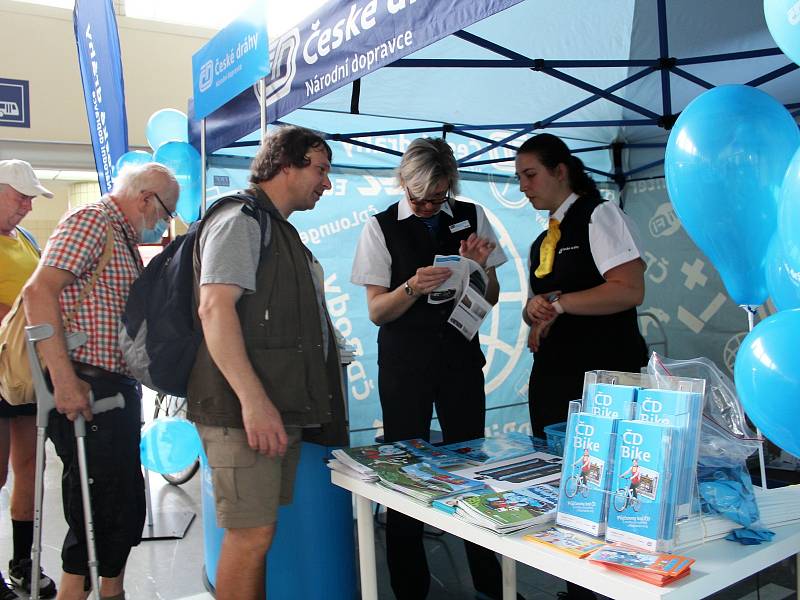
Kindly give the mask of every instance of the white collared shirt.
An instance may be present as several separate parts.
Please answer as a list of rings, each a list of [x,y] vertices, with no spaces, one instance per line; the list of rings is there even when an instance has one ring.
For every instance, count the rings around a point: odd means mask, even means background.
[[[603,275],[612,268],[642,257],[641,243],[635,223],[614,202],[606,201],[598,205],[592,213],[589,224],[588,231],[591,253],[599,273]],[[569,209],[579,197],[576,193],[572,193],[550,217],[562,222]],[[528,265],[530,269],[530,252]]]
[[[391,281],[391,256],[387,248],[383,232],[376,218],[372,216],[364,225],[355,254],[351,275],[351,282],[358,285],[376,285],[389,288]],[[507,261],[507,256],[498,243],[497,236],[488,221],[482,207],[476,203],[476,234],[494,243],[496,247],[489,256],[486,262],[486,268],[499,266]],[[414,215],[408,200],[404,198],[398,202],[398,222]],[[441,211],[452,217],[452,208],[446,203],[442,205]]]

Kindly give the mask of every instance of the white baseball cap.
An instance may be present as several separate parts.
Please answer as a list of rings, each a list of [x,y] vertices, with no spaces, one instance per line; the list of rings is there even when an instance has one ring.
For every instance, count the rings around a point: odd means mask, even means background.
[[[42,186],[33,169],[28,162],[16,159],[0,160],[0,184],[8,184],[18,192],[26,196],[34,197],[40,195],[49,198],[53,198],[54,194]]]

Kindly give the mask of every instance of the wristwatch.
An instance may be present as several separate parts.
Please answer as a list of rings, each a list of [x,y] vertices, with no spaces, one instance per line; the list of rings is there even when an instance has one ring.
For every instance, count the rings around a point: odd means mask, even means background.
[[[414,290],[410,285],[408,280],[407,280],[404,285],[404,290],[407,296],[412,297],[414,297],[416,294]]]
[[[555,309],[558,314],[564,314],[565,312],[563,308],[560,303],[560,294],[556,292],[552,292],[546,299],[551,303],[551,306]]]

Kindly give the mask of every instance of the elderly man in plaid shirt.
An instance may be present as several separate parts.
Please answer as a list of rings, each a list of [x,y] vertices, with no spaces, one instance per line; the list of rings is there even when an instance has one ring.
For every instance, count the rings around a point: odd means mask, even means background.
[[[140,542],[145,515],[144,487],[139,458],[141,388],[127,370],[117,343],[118,324],[131,285],[143,268],[137,245],[143,242],[158,242],[174,213],[180,189],[172,172],[162,165],[151,163],[123,168],[112,192],[97,201],[67,214],[49,239],[38,267],[22,292],[28,323],[53,325],[56,335],[38,345],[53,384],[56,407],[50,417],[48,432],[63,463],[62,495],[65,515],[69,527],[62,550],[62,575],[58,598],[83,599],[88,578],[87,553],[72,421],[82,414],[91,423],[86,432],[87,459],[92,480],[91,491],[102,599],[124,600],[123,578],[125,564],[131,548]],[[92,417],[88,397],[91,389],[97,399],[122,392],[126,402],[125,410],[114,410]],[[71,353],[66,348],[63,323],[66,315],[74,314],[67,330],[87,332],[89,341]],[[80,291],[90,282],[111,235],[114,241],[111,258],[79,305]]]

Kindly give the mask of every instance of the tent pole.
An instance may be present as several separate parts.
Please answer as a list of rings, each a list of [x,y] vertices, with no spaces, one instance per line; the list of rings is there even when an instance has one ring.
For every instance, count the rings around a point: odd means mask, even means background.
[[[662,100],[662,112],[664,116],[672,114],[671,101],[670,72],[670,67],[674,65],[674,61],[669,61],[668,33],[667,26],[666,4],[664,0],[658,0],[657,5],[657,9],[658,17],[657,22],[659,38],[659,50],[661,67],[660,71]]]
[[[200,136],[201,178],[201,216],[205,214],[206,210],[207,183],[206,178],[207,157],[206,154],[206,119],[202,118],[200,123],[201,129]]]
[[[258,83],[259,96],[260,114],[261,140],[263,140],[267,132],[266,103],[266,78],[261,78]]]

